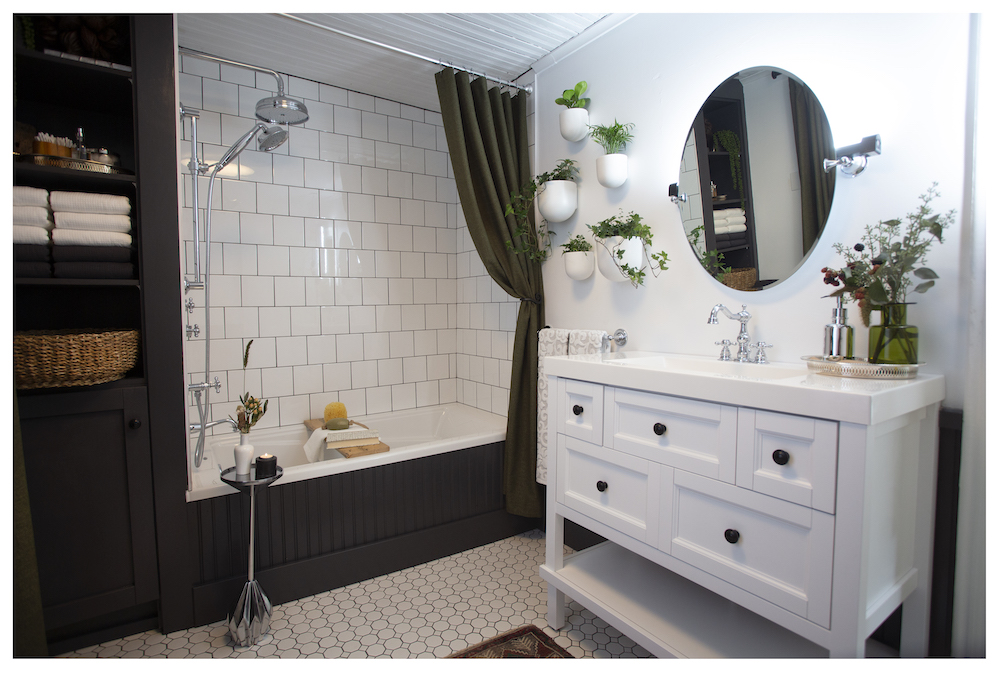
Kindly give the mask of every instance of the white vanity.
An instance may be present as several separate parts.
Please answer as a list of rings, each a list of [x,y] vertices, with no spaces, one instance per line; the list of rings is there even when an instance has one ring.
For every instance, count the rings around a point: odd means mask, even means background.
[[[907,380],[850,379],[811,373],[804,364],[749,364],[686,356],[629,352],[607,355],[550,357],[544,361],[549,387],[547,554],[539,573],[548,583],[548,622],[557,629],[564,625],[566,597],[577,601],[659,657],[864,657],[866,638],[902,603],[902,656],[924,656],[927,650],[934,512],[938,408],[944,396],[944,377],[923,375]],[[609,540],[575,554],[564,554],[563,525],[568,518]]]

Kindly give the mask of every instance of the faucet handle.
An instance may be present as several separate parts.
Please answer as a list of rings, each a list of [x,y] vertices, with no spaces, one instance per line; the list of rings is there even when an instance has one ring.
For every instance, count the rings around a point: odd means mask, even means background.
[[[726,361],[732,360],[729,348],[734,343],[726,338],[721,341],[716,341],[714,345],[721,345],[722,347],[719,358],[719,360]]]
[[[772,344],[768,344],[763,341],[755,343],[753,347],[757,348],[757,352],[753,360],[754,363],[763,364],[768,364],[768,362],[764,348],[774,347]]]

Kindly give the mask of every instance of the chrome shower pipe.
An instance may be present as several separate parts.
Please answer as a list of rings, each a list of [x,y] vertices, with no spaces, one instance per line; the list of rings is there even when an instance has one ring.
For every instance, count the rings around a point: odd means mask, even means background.
[[[231,60],[198,52],[184,47],[178,47],[178,52],[184,54],[201,59],[230,65],[271,75],[277,80],[277,91],[279,96],[284,95],[284,85],[280,75],[276,71]]]
[[[200,116],[200,110],[181,105],[180,109],[182,124],[184,118],[188,118],[191,122],[189,171],[191,176],[192,197],[192,219],[194,266],[195,280],[184,279],[185,292],[194,289],[203,289],[204,285],[201,279],[200,244],[199,200],[198,191],[198,176],[204,172],[204,166],[198,158],[197,122]]]

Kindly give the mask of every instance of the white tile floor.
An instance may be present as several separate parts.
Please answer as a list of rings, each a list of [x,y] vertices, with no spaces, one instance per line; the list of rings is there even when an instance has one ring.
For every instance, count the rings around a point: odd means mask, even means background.
[[[546,623],[546,586],[537,573],[545,558],[544,532],[536,530],[485,546],[383,576],[273,607],[271,633],[260,643],[249,648],[234,648],[224,621],[169,634],[149,631],[61,655],[72,658],[261,658],[441,658],[516,627],[535,623],[577,658],[648,658],[648,652],[579,604],[571,601],[567,627],[556,633]]]

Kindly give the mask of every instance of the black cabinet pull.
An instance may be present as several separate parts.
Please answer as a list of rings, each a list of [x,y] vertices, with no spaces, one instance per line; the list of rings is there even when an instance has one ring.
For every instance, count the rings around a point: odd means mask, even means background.
[[[142,424],[141,420],[136,418],[129,421],[129,427],[132,429],[138,429]]]
[[[573,413],[578,416],[582,414],[584,410],[584,408],[580,405],[574,405],[572,409]]]
[[[737,530],[733,529],[727,529],[724,534],[727,542],[734,544],[738,542],[740,538],[740,534]]]
[[[789,462],[790,458],[790,454],[786,451],[779,449],[773,452],[772,457],[775,463],[779,465],[785,465]]]
[[[658,422],[653,425],[653,430],[656,435],[661,436],[665,434],[667,427],[663,424]]]
[[[603,481],[598,481],[596,485],[597,490],[602,493],[607,490],[608,486],[607,482]]]

